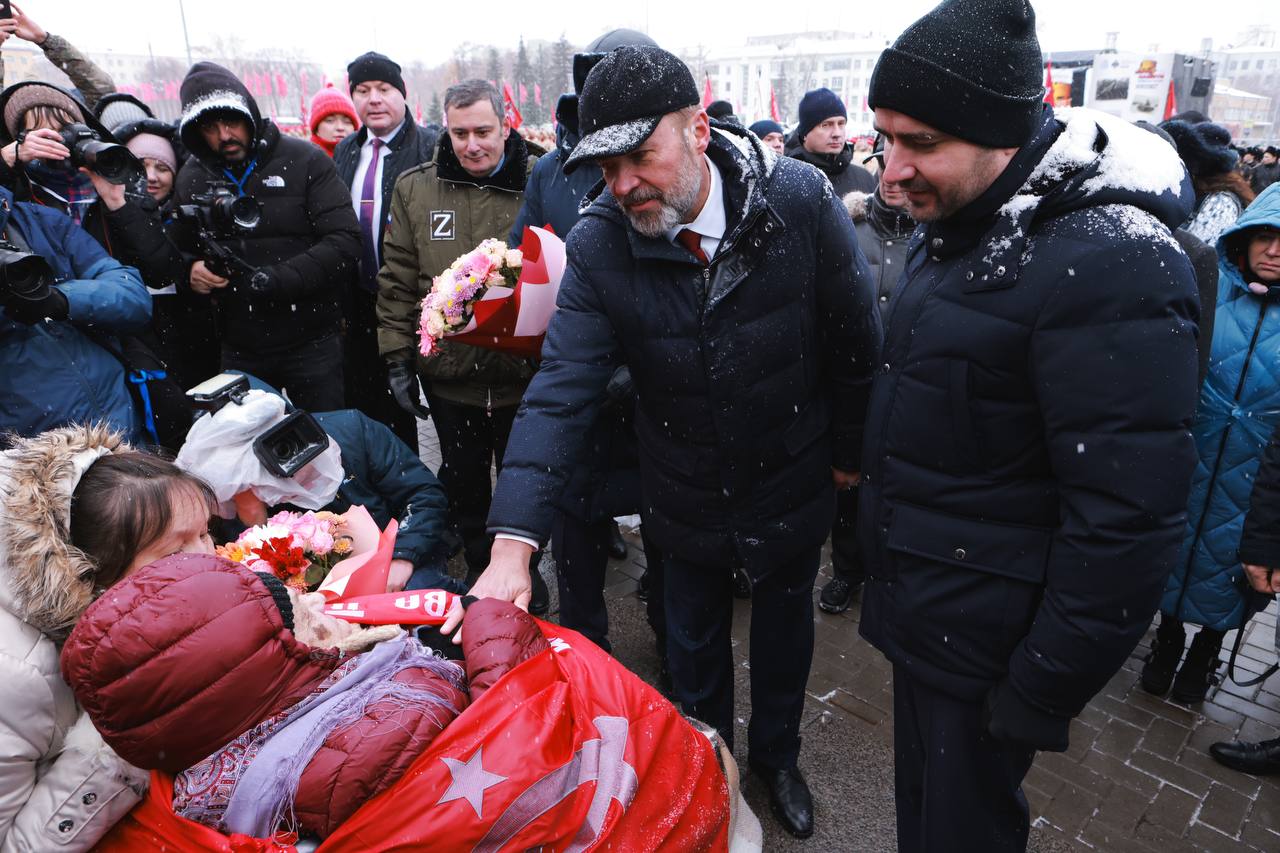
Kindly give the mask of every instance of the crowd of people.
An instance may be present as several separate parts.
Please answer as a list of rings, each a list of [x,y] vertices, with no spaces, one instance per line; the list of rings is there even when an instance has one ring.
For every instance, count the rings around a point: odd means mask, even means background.
[[[30,80],[0,91],[0,338],[9,366],[0,382],[0,751],[0,850],[90,849],[146,795],[150,769],[173,774],[173,812],[221,831],[268,837],[283,825],[321,840],[397,779],[450,722],[519,662],[550,648],[528,620],[498,653],[490,641],[550,607],[539,557],[553,553],[561,624],[610,651],[604,580],[609,559],[627,553],[615,517],[638,514],[648,570],[641,582],[667,696],[733,748],[735,712],[731,626],[735,596],[761,603],[750,624],[751,713],[745,754],[785,831],[808,838],[817,818],[801,765],[800,721],[814,648],[813,606],[839,614],[861,596],[861,634],[892,663],[898,844],[901,851],[1023,851],[1031,824],[1021,784],[1038,751],[1066,751],[1070,725],[1157,622],[1140,680],[1143,690],[1194,706],[1223,678],[1223,643],[1280,593],[1280,151],[1235,147],[1228,130],[1193,112],[1153,125],[1046,105],[1034,10],[1022,0],[944,1],[882,52],[869,87],[876,139],[850,139],[845,104],[825,87],[804,94],[795,123],[741,122],[724,100],[705,107],[688,66],[640,32],[614,29],[573,57],[573,91],[559,96],[554,132],[514,132],[492,82],[463,79],[443,95],[444,126],[413,121],[400,64],[375,51],[351,59],[344,86],[314,94],[308,140],[281,133],[230,69],[197,61],[181,83],[182,116],[171,124],[15,6],[0,35],[35,42],[69,75],[73,89]],[[339,513],[358,506],[398,532],[387,591],[441,589],[467,596],[439,630],[356,629],[321,613],[321,600],[214,555],[214,547],[290,506]],[[489,237],[517,246],[527,226],[547,227],[568,240],[556,311],[538,359],[449,340],[430,358],[418,346],[421,304],[440,272]],[[261,438],[308,412],[324,451],[298,470],[283,473],[262,457]],[[1280,774],[1280,741],[1215,743],[1212,756],[1242,773]],[[245,387],[213,407],[187,391],[242,375]],[[422,463],[418,424],[429,417],[440,442],[439,470]],[[318,709],[301,752],[288,724],[299,705]],[[829,541],[834,577],[815,591],[822,547]],[[351,689],[362,699],[355,714],[335,696]]]

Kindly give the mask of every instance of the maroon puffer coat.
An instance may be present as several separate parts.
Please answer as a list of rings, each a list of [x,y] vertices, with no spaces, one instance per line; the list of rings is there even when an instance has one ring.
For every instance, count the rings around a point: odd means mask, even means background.
[[[61,660],[64,676],[105,740],[124,759],[140,767],[178,773],[208,757],[250,728],[308,696],[345,659],[339,654],[302,645],[287,628],[269,590],[254,573],[213,555],[176,555],[159,561],[122,580],[85,612],[64,647]],[[437,709],[408,709],[392,701],[372,703],[361,721],[332,733],[303,772],[293,807],[300,828],[324,838],[362,804],[397,780],[447,723],[467,705],[467,697],[435,673],[412,667],[395,678],[451,700],[454,713],[442,716]]]

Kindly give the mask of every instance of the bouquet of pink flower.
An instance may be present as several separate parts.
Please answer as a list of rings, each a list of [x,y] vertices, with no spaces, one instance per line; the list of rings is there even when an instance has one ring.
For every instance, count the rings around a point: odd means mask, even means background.
[[[271,517],[266,524],[249,527],[232,543],[217,547],[217,553],[254,571],[271,573],[286,583],[305,590],[313,590],[321,584],[335,563],[352,554],[352,536],[348,534],[346,521],[342,516],[329,512],[311,512],[299,513],[283,511]]]
[[[454,261],[447,270],[433,279],[432,289],[422,302],[419,328],[420,352],[427,358],[438,354],[446,335],[461,342],[528,356],[537,356],[551,316],[565,264],[564,242],[548,229],[526,227],[520,249],[512,249],[497,239],[484,240],[477,248]]]

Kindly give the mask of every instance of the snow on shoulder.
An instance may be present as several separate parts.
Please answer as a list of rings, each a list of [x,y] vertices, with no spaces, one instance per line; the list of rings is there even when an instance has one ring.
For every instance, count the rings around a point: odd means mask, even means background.
[[[1181,196],[1184,168],[1174,148],[1157,135],[1117,117],[1086,108],[1068,108],[1055,111],[1055,117],[1064,124],[1064,129],[1018,193],[1001,208],[1001,213],[1016,218],[1025,211],[1038,205],[1041,197],[1032,188],[1057,181],[1096,162],[1098,172],[1082,184],[1084,191],[1091,195],[1106,189],[1117,189],[1158,195],[1168,192]],[[1095,150],[1099,129],[1107,135],[1108,143],[1101,153]]]

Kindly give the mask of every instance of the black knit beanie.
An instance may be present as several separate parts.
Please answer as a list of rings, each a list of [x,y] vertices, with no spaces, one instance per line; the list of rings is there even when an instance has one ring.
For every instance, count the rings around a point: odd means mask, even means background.
[[[388,83],[400,91],[403,96],[407,97],[407,89],[403,79],[401,66],[381,53],[371,51],[359,56],[348,65],[347,69],[349,85],[349,92],[353,93],[359,84],[371,81],[379,81]]]
[[[836,116],[847,117],[847,109],[842,100],[831,90],[824,87],[807,92],[802,98],[798,108],[799,122],[797,139],[802,143],[804,139],[812,129],[828,119]]]
[[[254,572],[270,593],[274,602],[281,614],[284,627],[290,631],[294,631],[294,615],[291,601],[287,590],[283,582],[273,574],[266,572]]]
[[[948,134],[979,145],[997,148],[1019,147],[1029,140],[1039,123],[1044,101],[1044,65],[1035,29],[1035,14],[1028,0],[945,0],[903,32],[891,48],[884,50],[872,75],[868,103],[872,109],[883,107],[900,112]]]

